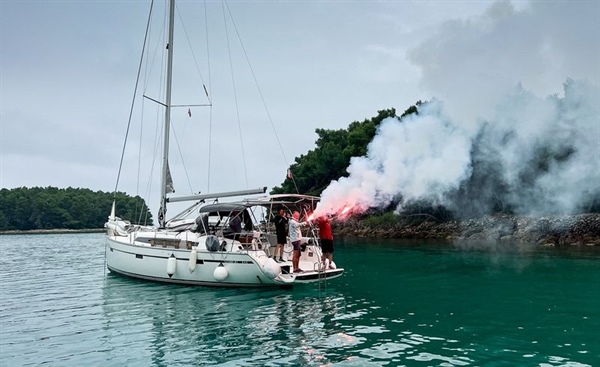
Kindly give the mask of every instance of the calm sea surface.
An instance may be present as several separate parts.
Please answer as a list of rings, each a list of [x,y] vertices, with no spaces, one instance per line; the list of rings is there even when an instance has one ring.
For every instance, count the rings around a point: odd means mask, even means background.
[[[320,285],[300,286],[290,290],[223,289],[166,285],[134,280],[104,272],[104,234],[0,235],[0,366],[280,366],[600,366],[600,251],[537,249],[514,245],[456,244],[366,240],[336,240],[336,263],[347,271],[343,277]]]

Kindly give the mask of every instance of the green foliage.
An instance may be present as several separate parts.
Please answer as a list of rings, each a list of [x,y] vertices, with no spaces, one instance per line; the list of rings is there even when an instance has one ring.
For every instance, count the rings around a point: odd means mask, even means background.
[[[365,218],[363,222],[367,227],[376,228],[391,228],[401,223],[403,218],[393,212],[389,211],[391,212],[387,212],[380,214],[372,215]]]
[[[411,106],[401,114],[400,118],[402,118],[408,115],[413,114],[417,114],[418,116],[418,106],[419,106],[425,102],[420,101],[420,100],[415,103],[416,104]]]
[[[454,219],[452,212],[445,207],[440,205],[433,205],[426,201],[417,201],[406,204],[403,208],[402,215],[408,217],[418,217],[427,218],[433,220],[437,222],[444,221],[448,221]]]
[[[116,199],[116,214],[133,222],[138,218],[147,219],[147,223],[152,224],[152,217],[143,199],[139,196],[131,197],[123,193],[117,193],[115,197],[112,193],[94,192],[88,189],[77,189],[73,188],[61,189],[53,187],[42,188],[38,187],[28,188],[23,187],[12,189],[0,189],[0,230],[68,229],[87,229],[102,228],[110,212],[113,200]],[[139,214],[143,212],[144,218]]]
[[[366,213],[365,212],[360,220],[368,227],[388,229],[396,227],[412,226],[416,226],[426,222],[444,222],[454,219],[451,212],[441,206],[434,206],[424,202],[414,202],[404,207],[401,214],[397,214],[394,209],[396,204],[390,204],[387,208],[381,209],[372,209]]]
[[[346,170],[350,163],[351,157],[366,156],[368,145],[374,137],[381,122],[388,117],[397,117],[394,108],[378,111],[378,115],[370,119],[366,119],[361,122],[356,121],[351,123],[347,129],[332,130],[326,129],[316,129],[317,139],[315,149],[310,151],[306,154],[296,158],[294,162],[290,167],[294,180],[287,177],[280,187],[273,188],[271,194],[288,193],[300,193],[312,195],[319,195],[332,181],[348,175]],[[416,106],[412,110],[408,113],[416,113]]]

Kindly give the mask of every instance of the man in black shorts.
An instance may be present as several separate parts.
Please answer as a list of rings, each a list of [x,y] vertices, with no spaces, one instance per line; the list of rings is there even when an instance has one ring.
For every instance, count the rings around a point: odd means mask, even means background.
[[[321,260],[325,265],[326,268],[333,268],[333,260],[334,244],[332,231],[330,221],[326,216],[318,217],[317,221],[319,228],[319,232],[322,252],[322,256]]]
[[[279,208],[278,212],[272,220],[275,224],[277,240],[276,248],[274,254],[273,258],[277,261],[282,262],[284,261],[282,257],[284,249],[284,247],[287,242],[287,232],[288,218],[285,216],[285,212],[284,208]],[[279,252],[279,259],[277,259],[277,255]]]

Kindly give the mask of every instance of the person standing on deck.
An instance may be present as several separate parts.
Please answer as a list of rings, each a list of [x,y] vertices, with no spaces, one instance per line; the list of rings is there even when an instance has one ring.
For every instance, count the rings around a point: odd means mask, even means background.
[[[299,262],[301,250],[300,241],[302,237],[301,227],[307,224],[304,222],[299,222],[300,215],[298,211],[294,211],[293,217],[289,219],[289,235],[293,248],[293,256],[292,260],[293,270],[294,273],[300,273],[304,272],[299,268]]]
[[[326,268],[332,268],[333,259],[334,245],[333,237],[330,220],[325,216],[317,218],[317,223],[319,227],[319,233],[320,241],[322,252],[321,261],[325,264]],[[326,259],[329,261],[326,263]]]
[[[233,218],[230,218],[229,225],[230,230],[232,231],[234,235],[233,239],[238,241],[241,231],[242,231],[241,222],[241,213],[237,213]],[[234,216],[234,213],[230,214]]]
[[[287,231],[288,219],[285,215],[284,216],[285,212],[284,208],[279,208],[278,212],[271,221],[275,223],[277,242],[273,257],[275,261],[282,262],[284,261],[282,256],[283,256],[284,247],[287,241]],[[276,258],[279,252],[279,259]]]

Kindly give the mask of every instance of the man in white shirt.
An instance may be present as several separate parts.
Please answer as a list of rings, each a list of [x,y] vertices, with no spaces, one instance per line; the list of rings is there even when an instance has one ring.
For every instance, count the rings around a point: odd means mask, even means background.
[[[299,262],[301,251],[300,241],[302,237],[301,228],[306,225],[306,222],[299,222],[300,215],[298,211],[294,211],[292,219],[291,217],[288,224],[289,228],[289,233],[290,241],[293,247],[293,255],[292,259],[293,271],[295,273],[300,273],[304,272],[299,268]]]

